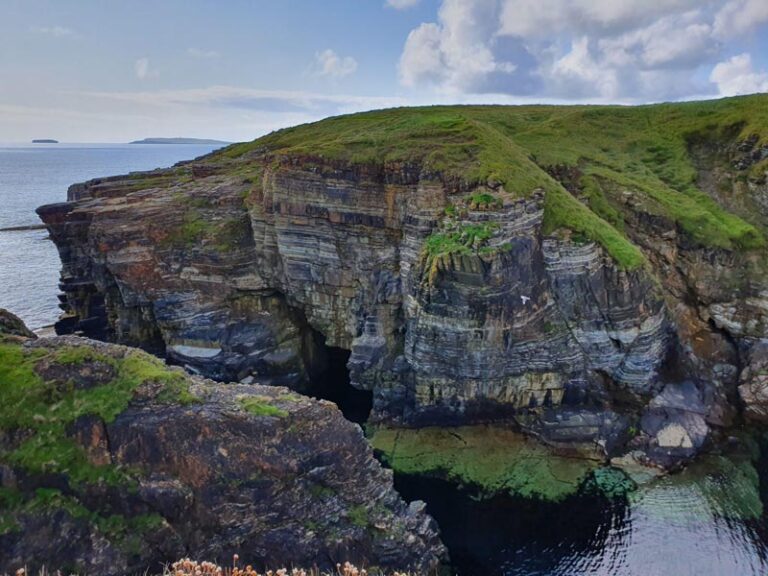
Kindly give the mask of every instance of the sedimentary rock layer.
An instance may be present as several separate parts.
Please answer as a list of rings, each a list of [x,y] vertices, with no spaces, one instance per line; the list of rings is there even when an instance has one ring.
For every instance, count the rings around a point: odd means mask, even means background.
[[[726,425],[733,416],[740,369],[747,361],[744,351],[766,335],[768,286],[762,252],[764,217],[733,201],[737,190],[752,195],[759,206],[765,183],[752,175],[764,158],[759,139],[746,146],[737,129],[724,146],[708,152],[730,167],[712,176],[698,163],[701,193],[712,193],[699,225],[678,207],[691,205],[692,192],[663,174],[650,186],[630,155],[626,169],[639,171],[636,181],[608,171],[610,156],[578,165],[544,165],[545,149],[528,135],[501,131],[525,112],[469,108],[444,119],[442,110],[381,112],[392,122],[421,122],[418,129],[438,131],[433,142],[411,132],[408,146],[421,141],[431,155],[408,160],[367,158],[382,143],[366,131],[366,116],[341,119],[281,133],[162,171],[96,180],[70,188],[69,202],[39,209],[62,256],[66,317],[59,327],[166,351],[168,358],[216,379],[286,385],[302,391],[327,360],[327,346],[348,350],[352,385],[374,392],[374,420],[413,425],[510,419],[552,441],[596,441],[608,450],[639,432],[644,441],[671,454],[688,452],[690,438],[672,446],[664,425],[643,429],[640,417],[651,399],[693,380],[708,424]],[[744,174],[724,201],[710,186],[726,175],[735,183]],[[681,137],[682,154],[702,159],[691,136]],[[446,163],[459,137],[467,139],[461,162]],[[348,147],[318,136],[323,126],[351,142]],[[477,170],[495,166],[505,164],[497,175],[478,177]],[[373,113],[369,130],[382,130]],[[521,156],[522,142],[533,152]],[[723,212],[722,205],[747,219]]]

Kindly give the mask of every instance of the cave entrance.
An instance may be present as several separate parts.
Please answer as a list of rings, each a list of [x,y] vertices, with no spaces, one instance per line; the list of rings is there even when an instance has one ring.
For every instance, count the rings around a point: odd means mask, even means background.
[[[373,405],[373,396],[371,391],[359,390],[351,385],[349,371],[347,366],[350,356],[350,351],[342,348],[327,346],[325,336],[312,329],[311,340],[311,349],[309,366],[309,383],[308,394],[334,402],[342,412],[346,419],[361,425],[368,420]]]

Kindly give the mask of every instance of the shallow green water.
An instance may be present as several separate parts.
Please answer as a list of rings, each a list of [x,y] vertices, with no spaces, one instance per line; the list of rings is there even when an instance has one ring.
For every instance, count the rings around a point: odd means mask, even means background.
[[[455,572],[462,575],[556,575],[679,576],[768,575],[768,520],[765,515],[766,479],[761,471],[767,468],[764,458],[753,463],[748,456],[710,456],[691,466],[683,472],[640,485],[636,490],[622,497],[609,498],[586,487],[560,501],[550,502],[506,494],[480,500],[475,492],[458,488],[456,484],[440,479],[400,475],[396,479],[397,487],[406,498],[426,500],[429,510],[437,520],[450,551]]]

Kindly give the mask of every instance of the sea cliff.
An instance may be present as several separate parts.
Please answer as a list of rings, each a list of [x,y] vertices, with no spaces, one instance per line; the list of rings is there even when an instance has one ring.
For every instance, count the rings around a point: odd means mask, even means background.
[[[373,393],[371,421],[388,426],[446,425],[495,422],[511,423],[557,446],[588,445],[610,456],[630,451],[665,467],[692,457],[712,436],[745,416],[763,420],[768,412],[764,344],[768,334],[768,283],[764,232],[768,219],[768,97],[756,96],[711,102],[637,107],[443,107],[388,110],[336,118],[285,130],[163,170],[97,179],[70,187],[68,202],[38,209],[61,256],[64,318],[57,329],[144,347],[205,376],[220,380],[279,385],[312,393],[313,375],[343,357],[353,386]]]

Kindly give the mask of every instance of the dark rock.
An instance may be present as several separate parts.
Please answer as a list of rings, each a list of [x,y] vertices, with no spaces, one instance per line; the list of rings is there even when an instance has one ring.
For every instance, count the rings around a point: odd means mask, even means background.
[[[7,310],[0,308],[0,335],[4,334],[23,337],[26,338],[36,338],[36,335],[28,329],[22,320]]]
[[[346,421],[334,404],[304,398],[284,388],[255,385],[225,385],[187,375],[179,368],[168,368],[144,352],[69,336],[26,341],[14,336],[0,336],[23,359],[14,367],[0,365],[0,386],[12,386],[7,378],[26,378],[27,400],[19,402],[8,388],[14,412],[2,412],[0,431],[0,573],[10,573],[23,566],[34,572],[43,565],[84,573],[113,574],[137,573],[184,556],[224,560],[236,553],[246,562],[262,568],[298,565],[332,570],[339,561],[426,573],[435,569],[446,556],[434,523],[419,505],[408,506],[393,489],[391,472],[380,467],[358,426]],[[27,417],[28,410],[42,411]]]

